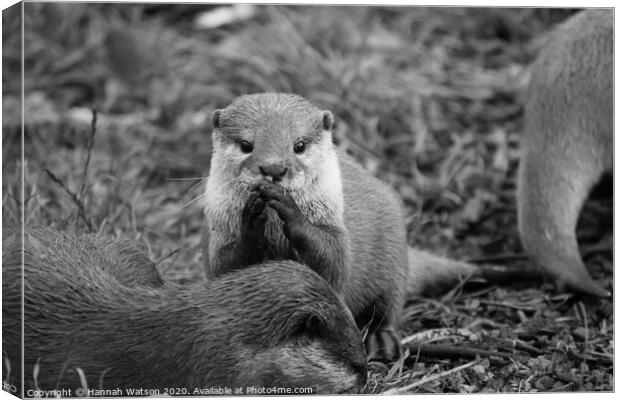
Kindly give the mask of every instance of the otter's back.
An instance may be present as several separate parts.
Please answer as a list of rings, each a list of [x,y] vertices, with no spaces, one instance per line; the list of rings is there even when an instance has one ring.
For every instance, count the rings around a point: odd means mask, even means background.
[[[573,17],[558,27],[551,35],[532,67],[532,74],[527,95],[524,147],[527,151],[559,152],[557,158],[578,160],[593,151],[600,155],[599,161],[610,166],[612,161],[613,119],[613,12],[609,10],[587,10]]]
[[[347,290],[346,296],[354,301],[346,301],[351,306],[368,303],[368,296],[381,293],[398,293],[402,291],[402,282],[407,278],[407,250],[405,226],[401,203],[392,189],[370,174],[343,152],[338,151],[342,179],[345,204],[344,213],[345,224],[350,236],[352,252],[351,282],[346,286],[350,288],[364,288],[364,293]],[[361,311],[352,309],[353,313]]]

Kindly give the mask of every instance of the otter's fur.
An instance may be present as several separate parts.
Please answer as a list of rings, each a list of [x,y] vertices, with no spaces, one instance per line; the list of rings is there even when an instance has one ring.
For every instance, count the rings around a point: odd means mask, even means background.
[[[588,10],[575,15],[554,31],[532,67],[531,78],[526,96],[525,119],[525,130],[521,145],[522,151],[518,181],[518,220],[520,236],[526,252],[556,283],[559,289],[566,288],[591,295],[610,296],[609,291],[602,288],[590,278],[579,253],[575,230],[580,211],[590,191],[604,173],[613,168],[613,10]]]
[[[20,231],[3,231],[3,349],[12,369],[8,378],[5,362],[3,379],[19,387],[21,380],[21,276],[24,283],[24,330],[25,390],[35,389],[33,370],[38,367],[36,386],[44,390],[82,387],[76,368],[83,370],[90,388],[141,388],[146,389],[187,388],[190,395],[195,388],[252,386],[269,387],[311,387],[320,393],[334,393],[358,388],[366,379],[366,360],[361,338],[351,314],[323,279],[306,267],[290,261],[266,263],[228,274],[204,284],[187,287],[153,286],[153,265],[138,247],[113,239],[97,237],[82,237],[45,228],[28,227],[25,231],[24,263],[22,268],[22,246]]]
[[[303,98],[297,95],[268,93],[238,97],[229,107],[213,112],[213,154],[205,194],[204,261],[208,280],[230,271],[264,260],[292,259],[310,267],[328,281],[338,294],[342,295],[360,327],[371,326],[367,342],[370,351],[392,359],[398,352],[398,341],[394,334],[403,302],[407,281],[407,243],[400,201],[391,189],[365,171],[332,143],[332,113],[318,109]],[[301,142],[304,151],[297,155],[295,148]]]

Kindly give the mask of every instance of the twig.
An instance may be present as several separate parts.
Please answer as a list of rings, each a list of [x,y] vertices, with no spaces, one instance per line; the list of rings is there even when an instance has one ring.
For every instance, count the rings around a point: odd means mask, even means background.
[[[593,362],[607,367],[609,366],[613,366],[613,358],[603,357],[593,357],[586,353],[577,353],[579,352],[569,350],[567,353],[570,359],[580,362],[586,361],[587,362]]]
[[[594,357],[601,357],[605,358],[609,360],[613,360],[613,354],[597,352],[595,351],[585,351],[584,354]],[[606,341],[607,339],[602,338],[597,341],[599,342]],[[592,341],[591,344],[595,343],[596,342]]]
[[[468,363],[454,368],[450,370],[428,376],[418,381],[400,388],[395,388],[382,393],[384,395],[400,394],[401,393],[423,385],[436,380],[441,379],[456,372],[473,367],[474,366],[479,363],[479,360],[475,360]]]
[[[66,187],[62,181],[58,178],[48,169],[44,167],[44,170],[50,178],[62,188],[65,190],[65,191],[71,198],[78,207],[78,215],[83,219],[87,226],[90,232],[94,231],[92,225],[86,216],[84,206],[76,194]]]
[[[477,356],[488,357],[507,358],[511,356],[509,353],[486,350],[461,346],[424,344],[417,342],[407,343],[407,346],[412,354],[421,355],[428,357],[445,358],[473,358]]]
[[[584,258],[595,254],[607,252],[612,252],[613,248],[613,242],[604,240],[597,243],[589,245],[584,245],[580,247],[580,252]]]
[[[538,355],[542,354],[542,351],[520,340],[516,339],[495,339],[499,345],[506,349],[522,351]]]

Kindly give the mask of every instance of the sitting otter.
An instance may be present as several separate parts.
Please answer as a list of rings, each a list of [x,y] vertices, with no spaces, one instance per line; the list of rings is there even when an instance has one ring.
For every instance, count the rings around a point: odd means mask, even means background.
[[[319,109],[300,96],[278,93],[267,93],[238,97],[229,107],[212,113],[214,149],[205,194],[204,260],[207,278],[212,279],[229,272],[258,262],[291,259],[308,266],[328,281],[337,294],[342,296],[355,317],[359,328],[370,326],[366,343],[371,357],[394,359],[399,355],[399,341],[394,331],[404,301],[408,270],[406,234],[401,204],[393,190],[368,173],[352,159],[337,149],[332,142],[333,117],[331,112]]]

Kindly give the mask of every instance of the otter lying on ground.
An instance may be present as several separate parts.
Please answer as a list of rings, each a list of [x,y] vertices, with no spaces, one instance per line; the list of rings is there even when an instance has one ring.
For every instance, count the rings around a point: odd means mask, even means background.
[[[203,284],[186,287],[162,287],[153,264],[139,247],[130,242],[90,235],[82,237],[41,227],[27,227],[25,231],[24,267],[23,274],[20,230],[3,230],[3,380],[19,388],[21,384],[21,276],[24,283],[24,344],[25,395],[32,389],[74,389],[83,387],[77,370],[82,370],[90,389],[159,389],[163,395],[167,388],[186,388],[188,392],[171,394],[199,394],[193,390],[217,387],[246,387],[313,388],[315,393],[334,393],[359,389],[366,381],[366,359],[360,334],[349,311],[320,277],[308,268],[291,261],[272,262],[243,269]]]

